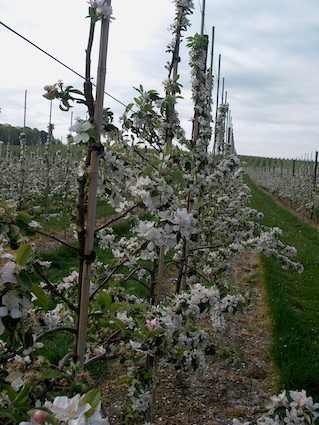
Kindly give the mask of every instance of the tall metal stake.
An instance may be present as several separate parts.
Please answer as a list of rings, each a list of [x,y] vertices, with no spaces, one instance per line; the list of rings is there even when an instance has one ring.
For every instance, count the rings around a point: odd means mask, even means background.
[[[96,207],[98,179],[99,159],[101,144],[101,133],[103,113],[103,106],[105,85],[107,53],[109,26],[109,20],[102,18],[101,25],[99,56],[96,93],[96,99],[94,111],[94,122],[96,133],[96,144],[91,153],[90,159],[89,182],[88,201],[86,227],[86,234],[84,252],[84,259],[82,279],[81,284],[80,309],[78,326],[77,349],[77,358],[83,368],[85,355],[88,317],[90,281],[91,277],[91,267],[94,239],[94,235],[96,215]],[[108,5],[111,5],[111,0],[108,0]]]
[[[24,116],[23,131],[25,134],[26,122],[26,111],[27,95],[27,90],[25,90],[24,105]]]
[[[216,153],[217,133],[217,119],[218,115],[219,99],[219,93],[220,77],[221,59],[221,54],[219,54],[218,70],[217,83],[217,87],[216,104],[215,123],[214,143],[213,151],[215,156]]]
[[[204,35],[204,31],[205,17],[206,0],[203,0],[202,11],[201,28],[201,35]]]
[[[215,32],[215,27],[212,27],[212,38],[211,47],[210,64],[210,71],[211,69],[210,77],[209,86],[211,89],[212,92],[213,74],[213,68],[214,54],[214,50]]]

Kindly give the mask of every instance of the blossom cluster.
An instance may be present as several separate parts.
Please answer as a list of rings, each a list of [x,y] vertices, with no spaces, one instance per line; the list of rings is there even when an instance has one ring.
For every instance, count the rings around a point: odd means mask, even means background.
[[[280,425],[291,424],[308,425],[317,423],[319,416],[319,403],[314,403],[313,398],[307,395],[305,390],[298,391],[294,390],[287,391],[285,390],[278,395],[271,397],[271,403],[267,407],[268,411],[254,422],[245,422],[246,425],[252,424],[265,425]],[[237,419],[233,419],[233,425],[239,425],[242,423]]]
[[[113,12],[112,6],[108,4],[108,0],[89,0],[88,2],[95,13],[95,17],[98,19],[105,19],[110,21],[111,20],[115,18],[111,16]]]
[[[89,394],[81,395],[77,394],[71,398],[64,396],[56,396],[53,401],[45,401],[44,406],[39,406],[31,411],[30,422],[23,421],[18,425],[32,425],[41,424],[46,425],[54,423],[62,423],[68,425],[109,425],[108,418],[103,418],[101,412],[101,401],[96,402],[96,400],[92,401],[91,402]]]

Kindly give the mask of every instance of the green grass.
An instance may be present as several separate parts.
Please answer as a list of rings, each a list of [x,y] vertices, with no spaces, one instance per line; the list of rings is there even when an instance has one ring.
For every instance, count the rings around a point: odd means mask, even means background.
[[[51,144],[50,147],[50,152],[55,155],[57,151],[61,151],[64,156],[65,154],[66,156],[68,147],[72,149],[71,150],[75,158],[79,160],[82,157],[83,153],[83,148],[77,145],[70,145],[70,146],[62,144]],[[45,153],[47,148],[46,145],[28,145],[27,144],[26,149],[27,154],[30,153],[34,153],[38,151],[39,151],[40,155]],[[20,145],[12,145],[10,148],[13,155],[18,157],[20,155],[20,151],[21,151]]]
[[[43,355],[48,359],[51,364],[58,365],[59,362],[67,353],[72,351],[72,346],[74,342],[74,335],[69,332],[64,331],[47,336],[45,340],[44,347],[37,351],[37,355]]]
[[[62,280],[62,278],[68,276],[73,270],[77,270],[78,266],[78,254],[76,250],[64,245],[59,245],[55,250],[48,252],[40,253],[39,255],[42,260],[47,261],[51,261],[51,267],[47,270],[46,275],[48,279],[52,282],[58,282]]]
[[[252,207],[264,213],[263,225],[280,227],[283,231],[282,242],[295,247],[298,251],[297,260],[304,265],[304,272],[300,274],[291,270],[283,270],[279,262],[272,258],[262,258],[263,271],[268,303],[271,311],[273,322],[273,356],[279,371],[280,388],[305,390],[317,400],[319,400],[319,287],[318,283],[319,269],[319,234],[317,230],[310,226],[290,212],[280,207],[268,196],[254,185],[248,178],[248,183],[252,190]]]
[[[115,212],[114,208],[109,205],[106,201],[100,201],[100,199],[97,203],[97,208],[96,215],[97,219],[108,218],[109,218],[115,214]]]

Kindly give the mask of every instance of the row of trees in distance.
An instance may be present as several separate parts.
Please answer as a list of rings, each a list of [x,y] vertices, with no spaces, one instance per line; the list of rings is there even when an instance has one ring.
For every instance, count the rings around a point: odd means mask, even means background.
[[[6,123],[4,124],[0,124],[0,140],[5,144],[16,145],[20,145],[20,134],[23,133],[25,134],[26,142],[27,145],[43,145],[47,142],[48,136],[48,131],[40,130],[36,128],[31,129],[30,127],[16,127]],[[60,140],[54,137],[52,133],[51,143],[56,144],[61,144]]]

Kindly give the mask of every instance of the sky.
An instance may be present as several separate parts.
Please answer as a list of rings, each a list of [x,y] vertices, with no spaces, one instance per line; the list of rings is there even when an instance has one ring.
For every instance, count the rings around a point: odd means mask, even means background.
[[[319,148],[319,19],[319,0],[206,0],[205,15],[205,32],[212,43],[212,27],[215,31],[213,65],[215,80],[213,92],[213,118],[217,99],[217,79],[219,55],[221,63],[219,103],[223,84],[231,112],[236,152],[240,155],[260,156],[278,158],[311,158]],[[134,88],[142,84],[146,90],[154,89],[163,94],[163,82],[167,77],[165,65],[171,58],[165,47],[173,39],[169,28],[175,17],[175,4],[170,0],[112,0],[114,20],[110,27],[107,63],[107,75],[104,104],[114,112],[115,125],[119,125],[119,118],[136,94]],[[0,123],[46,130],[50,120],[50,102],[43,97],[45,85],[60,81],[79,89],[83,89],[83,79],[42,52],[5,27],[0,24]],[[0,21],[66,65],[80,75],[84,75],[86,49],[89,29],[88,4],[86,0],[54,0],[51,7],[44,6],[43,0],[2,0],[0,7]],[[202,15],[203,0],[194,0],[194,13],[190,16],[191,26],[184,35],[180,55],[179,72],[183,98],[178,102],[177,109],[186,134],[191,138],[191,122],[193,111],[191,95],[189,57],[186,38],[200,32]],[[56,101],[52,102],[51,121],[54,125],[54,136],[65,142],[71,124],[77,116],[85,118],[86,112],[83,106],[75,105],[70,112],[61,112]],[[92,74],[95,80],[99,41],[99,32],[97,28],[92,57]]]

